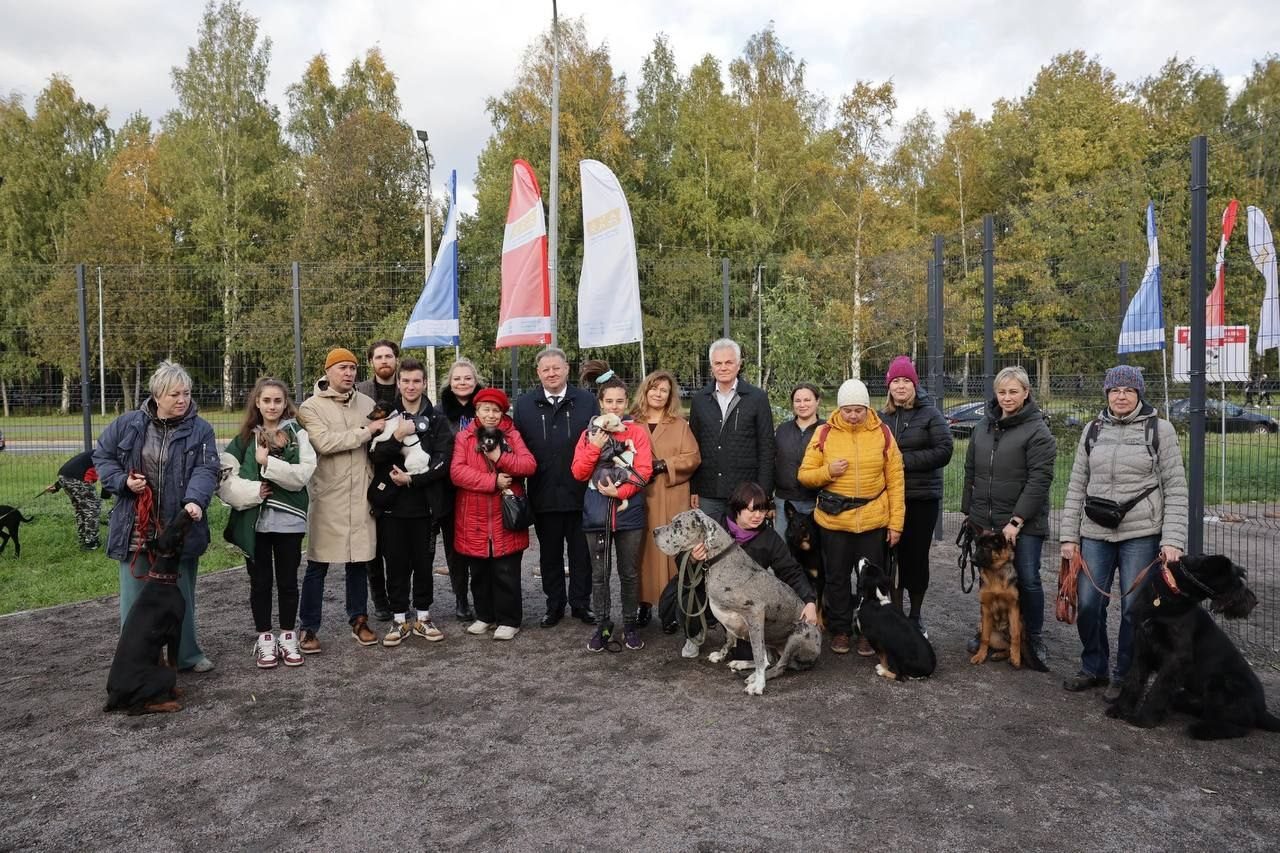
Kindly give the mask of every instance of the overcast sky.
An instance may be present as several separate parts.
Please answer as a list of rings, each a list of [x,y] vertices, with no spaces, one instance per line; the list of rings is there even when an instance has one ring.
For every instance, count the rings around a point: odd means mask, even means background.
[[[901,121],[923,108],[941,123],[945,110],[969,108],[986,117],[994,99],[1023,95],[1039,69],[1056,53],[1079,48],[1098,58],[1125,82],[1151,75],[1174,53],[1218,68],[1234,89],[1251,72],[1252,62],[1280,48],[1280,20],[1274,0],[1213,4],[1183,0],[1082,0],[1078,2],[901,0],[893,5],[854,0],[771,0],[629,0],[560,0],[561,17],[584,16],[590,42],[607,44],[617,73],[625,73],[631,92],[657,32],[666,32],[682,74],[708,52],[727,62],[740,53],[748,37],[774,21],[779,39],[808,64],[808,86],[834,102],[858,79],[894,80]],[[437,167],[432,179],[438,192],[452,167],[458,169],[462,209],[470,211],[477,157],[490,130],[483,101],[510,86],[524,51],[538,30],[550,27],[551,3],[525,0],[427,0],[243,0],[243,7],[260,20],[261,32],[273,41],[268,97],[286,113],[284,91],[316,53],[325,52],[336,74],[373,44],[379,45],[397,78],[405,121],[429,132]],[[157,119],[175,104],[170,73],[194,43],[204,3],[193,0],[0,0],[0,92],[20,92],[29,108],[54,71],[68,75],[80,96],[110,111],[113,128],[137,109]]]

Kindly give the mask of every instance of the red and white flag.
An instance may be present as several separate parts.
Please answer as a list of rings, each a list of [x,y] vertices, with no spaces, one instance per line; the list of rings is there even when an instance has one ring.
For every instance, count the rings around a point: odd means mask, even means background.
[[[1232,199],[1224,211],[1222,219],[1222,237],[1216,259],[1216,284],[1206,300],[1206,347],[1218,347],[1222,345],[1223,331],[1225,324],[1225,251],[1236,221],[1239,204],[1238,200]]]
[[[502,253],[501,297],[496,347],[549,344],[551,340],[551,327],[547,232],[539,185],[531,167],[525,160],[516,160],[513,169],[513,180]]]

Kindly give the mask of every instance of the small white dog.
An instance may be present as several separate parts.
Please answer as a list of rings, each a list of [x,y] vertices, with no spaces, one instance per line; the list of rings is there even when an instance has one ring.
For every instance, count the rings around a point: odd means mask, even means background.
[[[429,453],[419,440],[416,444],[403,446],[401,452],[405,461],[404,469],[407,474],[421,474],[429,470],[431,457]],[[403,415],[399,412],[395,412],[386,418],[384,429],[370,442],[370,451],[382,442],[390,439],[403,420]]]

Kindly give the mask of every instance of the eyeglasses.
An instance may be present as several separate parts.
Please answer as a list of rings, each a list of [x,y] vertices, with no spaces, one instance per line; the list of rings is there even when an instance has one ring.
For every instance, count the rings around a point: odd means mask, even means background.
[[[1138,395],[1138,389],[1126,387],[1114,387],[1107,390],[1107,394],[1120,394],[1136,396]]]

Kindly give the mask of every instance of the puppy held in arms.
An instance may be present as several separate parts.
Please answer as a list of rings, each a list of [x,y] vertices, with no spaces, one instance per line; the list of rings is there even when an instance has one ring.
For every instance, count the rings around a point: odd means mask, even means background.
[[[1255,728],[1280,733],[1280,719],[1268,711],[1262,684],[1240,651],[1200,602],[1210,600],[1210,610],[1230,620],[1248,618],[1258,600],[1246,584],[1246,572],[1223,555],[1199,556],[1184,555],[1179,561],[1162,565],[1158,571],[1151,571],[1130,606],[1135,635],[1134,659],[1118,697],[1105,713],[1145,729],[1162,723],[1172,708],[1198,718],[1186,730],[1194,740],[1241,738]]]
[[[407,474],[419,474],[424,473],[430,469],[430,454],[418,439],[415,443],[402,446],[401,454],[405,462],[404,469]],[[382,431],[372,439],[369,446],[371,450],[380,443],[391,439],[397,429],[404,420],[404,415],[397,411],[387,413],[378,406],[368,416],[371,421],[385,417],[385,425]]]
[[[611,437],[625,430],[620,417],[615,414],[609,413],[593,417],[588,431],[593,434],[602,430],[610,435],[610,440],[601,448],[599,458],[588,482],[588,488],[598,491],[601,485],[618,485],[629,482],[644,486],[643,481],[634,470],[635,449],[633,441],[620,442]],[[629,506],[628,499],[621,499],[618,506],[619,513]]]
[[[108,699],[103,711],[126,711],[131,714],[174,712],[182,709],[178,701],[182,692],[176,685],[176,671],[181,631],[185,612],[185,598],[177,584],[178,566],[185,537],[192,523],[186,512],[181,512],[164,528],[150,549],[151,565],[146,582],[126,617],[109,673],[107,685]],[[167,654],[167,662],[162,662],[162,656]]]
[[[1031,669],[1047,673],[1048,667],[1035,654],[1023,631],[1016,571],[1013,564],[1013,547],[999,530],[980,534],[974,541],[973,561],[980,571],[981,585],[979,597],[981,612],[979,631],[979,647],[969,661],[973,664],[980,664],[987,660],[1002,660],[1007,657],[1014,668],[1021,668],[1024,660]]]
[[[753,661],[731,661],[729,667],[735,669],[749,668],[753,670],[746,680],[745,693],[761,696],[768,678],[774,678],[788,669],[802,670],[811,668],[819,656],[822,638],[818,627],[802,620],[803,602],[789,586],[759,565],[737,544],[726,530],[700,510],[687,510],[676,515],[668,525],[654,529],[655,544],[664,553],[672,557],[691,551],[699,544],[706,546],[707,558],[703,564],[708,601],[713,614],[727,632],[724,647],[707,657],[713,664],[725,661],[734,644],[740,640],[750,641]],[[768,663],[770,649],[778,653],[777,663],[770,667]]]
[[[892,580],[881,567],[862,557],[856,567],[857,589],[862,601],[856,614],[859,629],[875,651],[879,659],[875,674],[888,679],[903,681],[909,678],[923,678],[932,675],[936,668],[936,657],[933,647],[920,631],[891,601]]]

